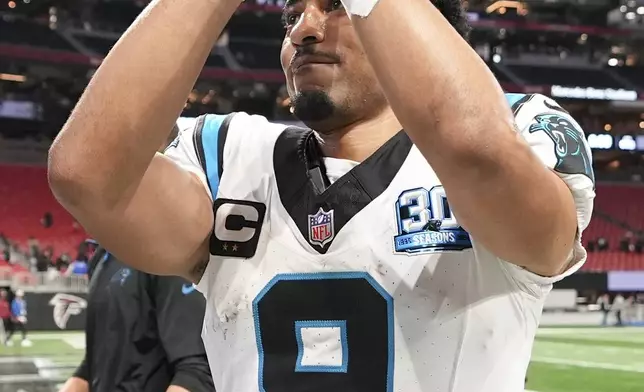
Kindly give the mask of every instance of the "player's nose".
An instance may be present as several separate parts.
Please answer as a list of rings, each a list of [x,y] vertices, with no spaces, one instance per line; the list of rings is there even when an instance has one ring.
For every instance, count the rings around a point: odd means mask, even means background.
[[[291,42],[296,46],[304,46],[319,43],[323,41],[325,36],[325,13],[314,4],[309,4],[297,23],[292,29],[290,34]]]

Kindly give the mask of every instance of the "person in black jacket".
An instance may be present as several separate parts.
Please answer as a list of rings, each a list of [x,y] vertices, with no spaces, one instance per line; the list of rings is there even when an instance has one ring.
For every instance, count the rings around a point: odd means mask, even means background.
[[[178,277],[155,276],[131,269],[100,247],[93,257],[88,303],[86,329],[86,350],[85,357],[73,376],[66,383],[60,392],[112,392],[116,391],[139,392],[206,392],[215,391],[200,333],[205,309],[205,300],[192,284]]]
[[[206,301],[190,282],[178,277],[155,276],[129,268],[100,246],[90,260],[90,287],[88,297],[85,358],[74,374],[64,385],[60,392],[187,392],[210,392],[215,390],[201,336]]]

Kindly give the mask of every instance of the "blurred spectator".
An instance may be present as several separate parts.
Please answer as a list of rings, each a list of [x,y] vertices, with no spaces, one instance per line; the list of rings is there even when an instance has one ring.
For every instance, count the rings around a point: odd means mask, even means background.
[[[639,292],[641,293],[636,293],[635,298],[635,303],[640,304],[644,304],[644,292]]]
[[[27,305],[24,296],[24,291],[20,290],[17,290],[14,298],[11,304],[11,310],[12,320],[11,327],[7,336],[6,346],[13,346],[12,338],[17,328],[21,330],[22,336],[22,340],[21,345],[24,347],[29,347],[33,344],[27,339],[27,331],[26,327],[27,321]]]
[[[623,321],[627,324],[631,323],[631,322],[635,321],[636,317],[635,300],[635,296],[633,295],[629,295],[626,299],[625,301],[623,315],[624,320]]]
[[[73,275],[78,275],[83,276],[87,275],[88,271],[88,265],[87,261],[80,259],[82,260],[76,260],[70,264],[65,274],[68,276]]]
[[[83,261],[86,263],[89,261],[88,254],[89,247],[87,243],[83,242],[78,246],[78,252],[76,257],[76,261]]]
[[[53,217],[51,213],[50,212],[46,212],[41,219],[41,223],[43,227],[48,228],[50,228],[53,224]]]
[[[633,234],[631,231],[627,231],[624,235],[620,240],[619,249],[623,252],[630,252],[632,251],[631,247],[633,246],[632,242],[633,238]]]
[[[70,264],[70,258],[68,254],[66,253],[62,253],[56,260],[54,264],[55,266],[59,271],[68,269],[68,268]]]
[[[40,246],[39,245],[39,241],[35,238],[32,236],[30,237],[29,237],[27,241],[28,251],[29,256],[34,256],[39,253]]]
[[[39,272],[43,272],[47,271],[49,264],[50,264],[48,259],[47,258],[44,254],[45,253],[40,253],[34,256],[36,260],[36,271]]]
[[[609,295],[606,293],[599,297],[597,303],[599,306],[603,314],[602,322],[602,326],[606,326],[607,325],[608,315],[610,311],[610,299]]]
[[[635,252],[640,253],[642,253],[644,250],[644,232],[639,232],[641,233],[638,233],[634,246],[634,248]]]
[[[599,237],[597,241],[597,249],[600,251],[604,251],[608,250],[609,246],[609,244],[607,239],[603,237]]]
[[[611,309],[615,312],[616,320],[617,318],[616,325],[617,326],[623,326],[622,313],[625,307],[625,299],[622,294],[617,294],[614,299],[613,302]]]
[[[52,263],[51,256],[53,252],[50,247],[35,255],[36,261],[36,270],[39,272],[46,272]]]
[[[49,265],[47,270],[46,273],[46,280],[51,282],[53,281],[60,276],[60,272],[59,271],[54,265]]]
[[[597,245],[595,240],[590,240],[586,242],[588,243],[587,244],[586,248],[588,252],[595,252]]]
[[[0,318],[2,319],[3,335],[2,333],[3,343],[7,342],[6,341],[7,332],[11,330],[11,311],[9,302],[8,297],[8,292],[3,288],[0,292]]]

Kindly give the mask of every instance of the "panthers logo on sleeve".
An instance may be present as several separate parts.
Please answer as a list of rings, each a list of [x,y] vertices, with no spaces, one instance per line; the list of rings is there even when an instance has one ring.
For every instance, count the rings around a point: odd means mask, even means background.
[[[178,134],[169,145],[164,149],[164,153],[170,149],[173,148],[177,148],[179,144],[180,140],[180,136]]]
[[[581,174],[586,176],[594,182],[594,175],[591,160],[584,141],[584,137],[582,131],[565,116],[561,114],[553,113],[547,114],[540,114],[534,117],[534,122],[529,129],[529,133],[545,132],[554,144],[554,151],[557,161],[553,169],[559,173],[570,174]]]

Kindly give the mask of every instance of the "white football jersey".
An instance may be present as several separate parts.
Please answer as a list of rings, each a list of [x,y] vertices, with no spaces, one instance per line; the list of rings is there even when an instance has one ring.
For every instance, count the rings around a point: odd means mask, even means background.
[[[270,123],[263,117],[239,113],[226,116],[208,115],[199,118],[194,129],[184,130],[165,153],[201,179],[212,196],[215,221],[210,243],[211,259],[198,287],[208,301],[202,334],[218,392],[364,391],[375,392],[521,392],[544,299],[555,282],[577,270],[587,258],[578,236],[570,269],[560,276],[544,278],[496,257],[461,228],[452,213],[439,179],[403,130],[361,164],[321,157],[316,134],[308,130]],[[540,95],[507,94],[507,98],[514,111],[518,129],[539,157],[568,184],[577,206],[579,236],[590,220],[595,191],[590,152],[580,127],[555,101]]]

